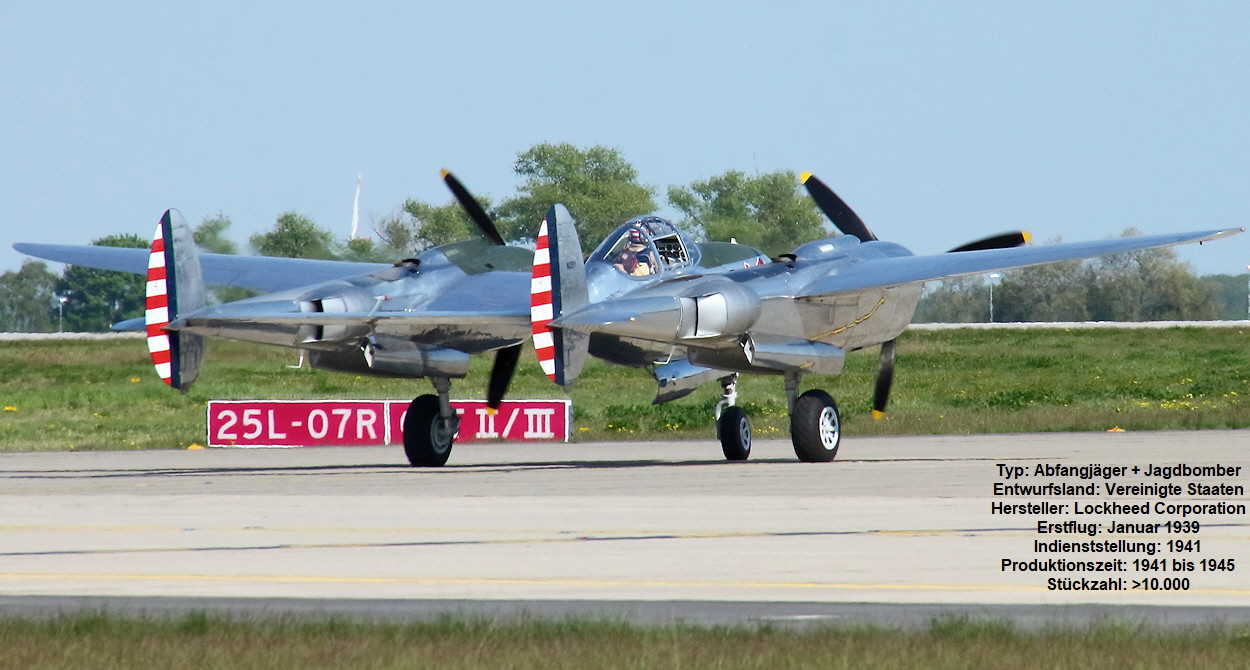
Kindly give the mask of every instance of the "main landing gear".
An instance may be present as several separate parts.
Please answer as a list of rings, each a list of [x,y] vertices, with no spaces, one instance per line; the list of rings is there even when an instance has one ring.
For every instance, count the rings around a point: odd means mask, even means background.
[[[798,395],[797,391],[801,374],[788,372],[785,376],[785,386],[790,417],[790,431],[794,449],[799,460],[806,462],[827,462],[835,459],[841,438],[839,409],[833,398],[823,390],[814,389]],[[715,409],[718,437],[727,460],[746,460],[750,455],[751,433],[748,417],[744,411],[735,405],[737,394],[737,373],[721,379],[723,394]]]
[[[449,378],[431,378],[437,395],[426,394],[416,397],[411,403],[404,419],[402,428],[405,453],[411,465],[421,467],[435,467],[444,465],[448,460],[459,425],[460,419],[449,402],[450,382]]]

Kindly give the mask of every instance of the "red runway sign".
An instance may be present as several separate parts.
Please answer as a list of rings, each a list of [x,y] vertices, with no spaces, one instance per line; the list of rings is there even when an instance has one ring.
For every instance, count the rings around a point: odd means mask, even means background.
[[[409,403],[404,401],[364,400],[246,400],[240,401],[218,400],[208,402],[208,442],[211,446],[263,447],[321,446],[356,446],[402,444],[402,425]],[[459,443],[492,439],[515,441],[567,441],[571,432],[571,400],[517,400],[503,402],[498,412],[492,416],[484,401],[451,401],[461,421],[455,441]]]

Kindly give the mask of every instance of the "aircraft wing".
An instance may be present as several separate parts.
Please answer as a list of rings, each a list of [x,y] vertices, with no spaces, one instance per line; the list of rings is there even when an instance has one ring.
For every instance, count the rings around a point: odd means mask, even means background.
[[[1230,229],[1111,239],[1094,241],[959,252],[927,256],[906,256],[865,260],[838,267],[831,273],[808,284],[794,297],[814,297],[874,288],[896,286],[1023,267],[1053,262],[1089,258],[1102,255],[1137,251],[1152,248],[1220,239],[1239,233],[1245,229]]]
[[[198,254],[205,284],[226,285],[267,292],[282,290],[371,272],[391,266],[385,264],[272,257],[213,254]],[[150,252],[146,249],[95,246],[18,243],[13,245],[14,249],[27,255],[52,261],[101,269],[146,274]]]

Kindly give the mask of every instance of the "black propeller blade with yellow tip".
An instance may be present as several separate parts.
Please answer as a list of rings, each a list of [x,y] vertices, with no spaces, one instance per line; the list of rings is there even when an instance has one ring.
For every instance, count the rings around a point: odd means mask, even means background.
[[[851,208],[825,184],[809,172],[803,172],[800,177],[809,194],[818,207],[842,233],[856,237],[862,242],[873,241],[878,239]]]
[[[843,234],[854,236],[862,242],[874,241],[878,239],[854,211],[825,184],[809,172],[803,172],[800,177],[803,184],[818,207]],[[875,385],[873,404],[873,416],[878,419],[882,418],[889,398],[893,377],[895,341],[891,340],[882,344],[878,374]]]
[[[862,242],[874,241],[878,239],[854,211],[830,188],[809,172],[803,172],[799,178],[818,207],[842,233],[856,237]],[[895,339],[882,344],[880,356],[879,370],[875,385],[873,404],[873,417],[879,419],[883,417],[888,402],[893,380],[894,369]],[[1027,232],[1018,231],[985,238],[951,249],[951,253],[991,249],[1010,248],[1027,244],[1031,238]]]
[[[991,249],[1011,248],[1021,246],[1031,241],[1031,235],[1023,231],[1014,231],[1009,233],[988,237],[952,249],[947,253],[955,253]]]
[[[892,384],[894,368],[894,354],[896,340],[891,340],[882,344],[880,358],[878,375],[876,380],[873,403],[873,419],[880,419],[884,416]]]

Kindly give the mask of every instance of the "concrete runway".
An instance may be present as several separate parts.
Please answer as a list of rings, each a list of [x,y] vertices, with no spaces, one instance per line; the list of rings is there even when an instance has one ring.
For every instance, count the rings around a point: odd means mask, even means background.
[[[788,441],[757,441],[751,462],[725,463],[715,442],[457,445],[447,468],[410,469],[397,448],[353,448],[0,454],[0,611],[33,613],[104,606],[158,612],[184,607],[249,611],[331,611],[389,617],[456,611],[494,615],[519,612],[599,614],[644,620],[715,622],[869,619],[902,622],[943,611],[986,612],[1015,618],[1081,620],[1117,614],[1163,622],[1250,621],[1250,518],[1243,514],[1194,516],[1203,523],[1197,535],[1099,534],[1098,539],[1164,542],[1171,539],[1201,539],[1199,553],[1116,554],[1035,554],[1034,540],[1089,540],[1085,535],[1040,535],[1037,521],[1087,520],[1092,517],[990,514],[993,502],[1248,503],[1250,431],[1200,431],[1190,432],[844,438],[838,460],[826,465],[797,463]],[[1000,465],[1038,465],[1241,465],[1239,477],[1169,479],[1241,486],[1243,494],[1200,498],[1187,495],[995,497]],[[1105,578],[1107,574],[1003,571],[1002,560],[1099,560],[1125,558],[1128,578],[1189,578],[1188,590],[1065,591],[1047,589],[1048,577]],[[1235,559],[1234,571],[1133,572],[1132,559]],[[1164,481],[1142,475],[1112,480],[1127,484]],[[1025,482],[1090,482],[1071,478]]]

